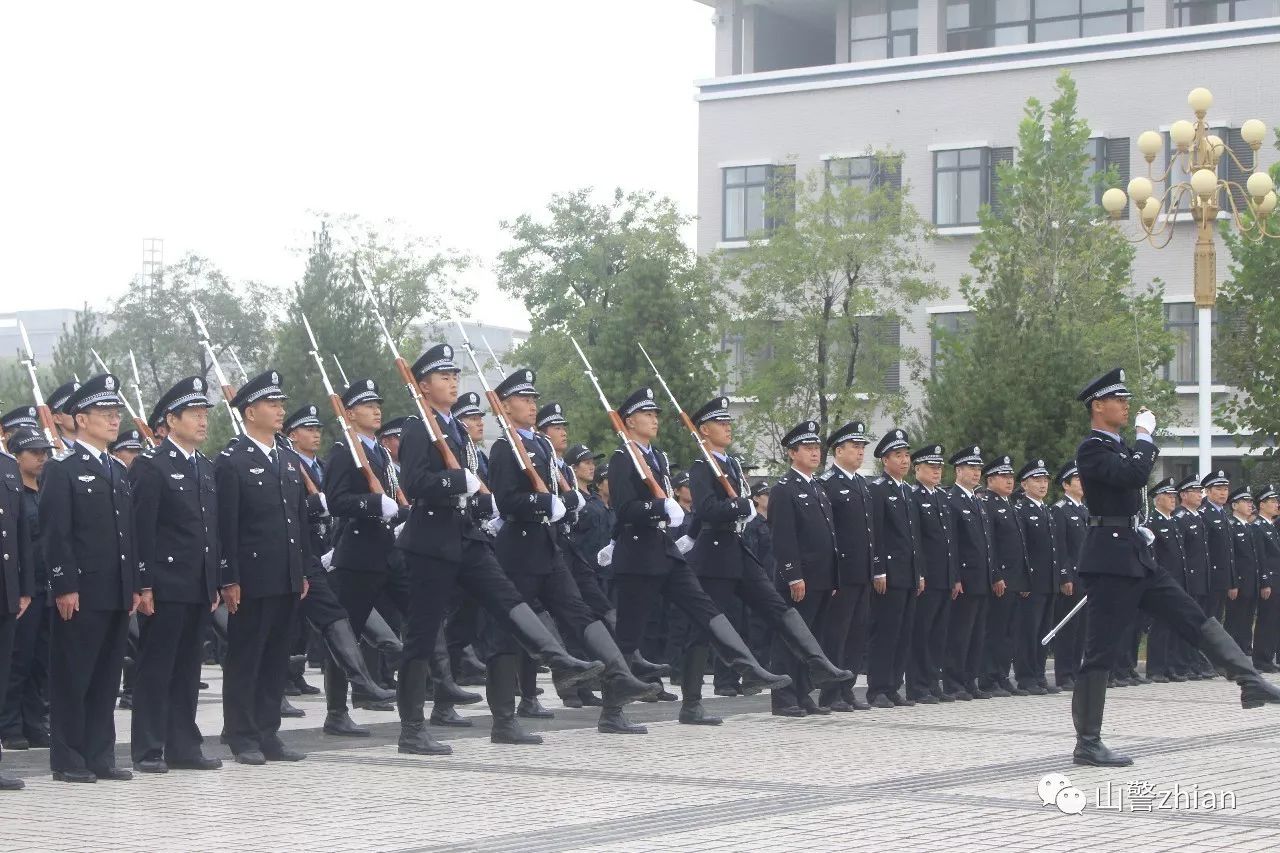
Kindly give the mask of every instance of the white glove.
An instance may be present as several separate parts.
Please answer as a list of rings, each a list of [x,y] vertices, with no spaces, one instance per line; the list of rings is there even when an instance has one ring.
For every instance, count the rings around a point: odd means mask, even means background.
[[[1154,533],[1145,527],[1138,527],[1138,529],[1142,535],[1148,546],[1153,546],[1155,539]]]
[[[327,571],[331,571],[331,565],[334,552],[333,548],[321,556],[320,561],[323,568]]]
[[[550,521],[553,523],[557,522],[564,517],[567,511],[564,503],[558,495],[551,495],[552,504],[551,508]]]
[[[749,515],[747,516],[746,521],[749,522],[757,516],[758,512],[755,505],[753,500],[748,499],[749,509]]]
[[[682,555],[688,553],[694,547],[695,543],[688,535],[682,535],[675,543],[677,548]]]
[[[504,523],[502,517],[495,515],[482,523],[481,527],[490,535],[496,537],[502,528]]]
[[[329,516],[329,511],[327,505],[327,500],[325,494],[322,492],[318,492],[318,496],[320,500],[322,507],[322,516]]]
[[[1148,433],[1153,435],[1156,427],[1156,418],[1153,412],[1147,410],[1143,410],[1135,417],[1135,426],[1140,431],[1144,430]]]
[[[402,522],[394,528],[393,532],[395,537],[398,538],[403,530],[407,522]]]
[[[665,501],[665,509],[669,522],[670,526],[677,527],[682,524],[685,516],[684,512],[676,500],[668,497]]]
[[[604,567],[609,566],[612,561],[614,546],[612,541],[601,549],[597,555],[597,561],[599,566]]]
[[[383,521],[388,521],[392,519],[397,515],[399,508],[398,504],[393,500],[384,494],[380,496],[381,498],[381,509]]]
[[[466,495],[471,496],[480,490],[482,484],[475,474],[468,469],[463,468],[466,482]]]

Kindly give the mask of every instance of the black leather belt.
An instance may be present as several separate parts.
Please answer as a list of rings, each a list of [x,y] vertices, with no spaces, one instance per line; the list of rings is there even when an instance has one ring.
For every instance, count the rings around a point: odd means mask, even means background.
[[[1090,516],[1086,524],[1090,527],[1136,528],[1136,523],[1135,516]]]

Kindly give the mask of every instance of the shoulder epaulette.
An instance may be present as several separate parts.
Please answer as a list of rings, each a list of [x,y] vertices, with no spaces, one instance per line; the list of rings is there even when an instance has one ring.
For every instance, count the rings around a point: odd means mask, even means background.
[[[874,483],[879,484],[883,484],[889,481],[887,475],[883,474],[875,478]]]
[[[829,469],[821,474],[818,478],[825,481],[831,479],[834,475],[834,471]]]

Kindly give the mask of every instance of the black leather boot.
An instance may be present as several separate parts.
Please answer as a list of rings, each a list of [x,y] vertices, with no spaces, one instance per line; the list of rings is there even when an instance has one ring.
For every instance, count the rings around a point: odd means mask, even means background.
[[[1237,682],[1241,689],[1241,706],[1247,709],[1270,703],[1280,703],[1280,689],[1259,674],[1250,658],[1215,618],[1209,618],[1201,625],[1198,646],[1215,666]]]
[[[755,695],[765,689],[776,690],[789,686],[792,682],[790,676],[775,674],[764,669],[758,662],[738,633],[724,614],[718,614],[708,623],[708,632],[720,658],[742,677],[742,691],[744,695]]]
[[[486,666],[470,645],[463,647],[451,647],[450,652],[450,661],[457,683],[464,686],[483,686],[486,680],[487,670]]]
[[[280,716],[283,718],[298,718],[305,717],[305,711],[294,706],[288,701],[288,698],[282,695],[280,706]]]
[[[451,727],[473,727],[472,721],[458,714],[453,704],[438,702],[433,702],[433,707],[429,720],[431,725]]]
[[[398,677],[397,692],[397,703],[401,724],[398,751],[405,754],[446,755],[453,753],[451,747],[436,740],[429,733],[424,715],[427,682],[429,677],[428,661],[420,658],[415,658],[404,663]]]
[[[491,742],[497,744],[530,745],[543,743],[542,737],[525,731],[518,722],[515,707],[515,693],[518,681],[517,672],[518,658],[516,654],[503,653],[493,656],[488,663],[486,694],[492,717]]]
[[[577,695],[582,707],[602,707],[602,701],[600,697],[596,696],[589,688],[579,687],[577,690]]]
[[[330,660],[324,671],[324,684],[327,706],[327,713],[322,730],[329,735],[343,736],[368,737],[371,733],[369,729],[359,726],[350,718],[346,702],[347,696],[347,680],[337,665]]]
[[[516,639],[536,660],[550,667],[557,691],[574,687],[582,684],[594,682],[604,672],[604,664],[598,661],[582,661],[570,655],[531,608],[525,603],[521,603],[511,610],[508,615]]]
[[[654,697],[661,691],[661,684],[648,681],[634,672],[634,661],[629,661],[619,649],[613,636],[606,624],[598,620],[586,626],[583,633],[583,644],[587,653],[604,662],[605,666],[603,681],[609,690],[609,694],[617,705],[624,705],[629,702],[643,700],[647,697]]]
[[[368,737],[372,733],[369,729],[358,725],[350,717],[346,710],[340,711],[329,710],[323,725],[323,731],[327,734],[338,736]]]
[[[373,701],[385,702],[395,698],[395,692],[382,687],[374,680],[367,668],[349,620],[344,618],[325,626],[322,633],[325,644],[333,660],[337,662],[355,690],[359,691]]]
[[[1105,767],[1112,766],[1130,766],[1133,762],[1131,758],[1111,750],[1103,744],[1100,736],[1108,677],[1108,673],[1102,669],[1079,673],[1072,695],[1072,716],[1077,735],[1073,758],[1074,764]]]
[[[846,683],[852,684],[856,677],[854,673],[837,667],[831,663],[799,612],[793,608],[788,608],[781,618],[779,626],[780,635],[793,655],[806,665],[812,686],[819,689],[833,687]]]
[[[601,733],[642,735],[648,732],[647,727],[637,724],[633,724],[623,713],[621,703],[615,701],[607,685],[602,692],[602,708],[596,729]]]
[[[719,725],[723,722],[721,718],[707,713],[702,703],[703,678],[709,651],[707,645],[695,644],[686,649],[683,660],[681,681],[682,703],[678,718],[680,723],[694,725]]]
[[[516,712],[519,717],[535,719],[547,719],[554,718],[554,713],[542,705],[537,697],[543,693],[537,685],[538,663],[525,653],[519,653],[517,657],[517,682],[520,698]],[[538,614],[546,625],[549,619],[545,613]]]
[[[444,703],[452,705],[464,705],[477,703],[483,698],[480,694],[464,690],[456,683],[453,677],[445,634],[445,629],[442,623],[430,659],[432,678],[432,698],[435,703]]]
[[[670,677],[672,670],[671,666],[667,664],[659,664],[649,661],[643,657],[639,649],[635,649],[627,658],[632,673],[638,678],[644,681],[648,681],[661,678]]]

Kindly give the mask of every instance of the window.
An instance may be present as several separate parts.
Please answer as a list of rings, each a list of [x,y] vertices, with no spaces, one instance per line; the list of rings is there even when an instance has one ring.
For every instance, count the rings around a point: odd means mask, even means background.
[[[850,0],[850,60],[855,62],[917,55],[918,0]]]
[[[935,189],[934,223],[939,226],[962,226],[978,224],[978,212],[981,205],[989,203],[991,195],[992,150],[985,148],[937,151],[934,155]]]
[[[1165,303],[1165,328],[1175,334],[1174,354],[1172,360],[1164,367],[1165,378],[1176,385],[1192,385],[1198,383],[1198,343],[1197,308],[1193,302]],[[1219,311],[1215,308],[1212,313],[1211,332],[1214,339],[1223,331]],[[1216,372],[1211,381],[1217,383],[1222,381]],[[1215,371],[1220,362],[1214,360]]]
[[[897,392],[901,390],[901,326],[897,317],[872,317],[877,341],[887,348],[887,362],[884,366],[882,388],[883,392]]]
[[[1169,131],[1165,131],[1162,135],[1164,139],[1166,168],[1172,161],[1173,167],[1169,173],[1168,186],[1175,186],[1180,183],[1187,184],[1190,178],[1185,166],[1188,158],[1185,153],[1178,153],[1171,142]],[[1190,211],[1193,194],[1188,186],[1185,192],[1171,194],[1166,203],[1171,209],[1176,205],[1178,211]],[[1228,175],[1227,168],[1231,160],[1224,152],[1219,164],[1218,176]],[[1227,143],[1230,138],[1230,131],[1226,128],[1216,127],[1210,129],[1210,133],[1218,135]],[[1224,196],[1219,199],[1219,207],[1229,204]],[[1161,191],[1157,186],[1157,193]]]
[[[1100,206],[1102,195],[1112,184],[1097,181],[1096,177],[1111,168],[1115,168],[1116,178],[1115,187],[1127,188],[1131,172],[1130,163],[1130,142],[1128,138],[1111,138],[1095,137],[1088,140],[1090,159],[1085,171],[1085,180],[1093,193],[1094,203]],[[1127,204],[1121,213],[1121,218],[1129,219],[1129,207]]]
[[[1175,0],[1176,26],[1181,27],[1248,20],[1280,15],[1280,0]]]
[[[946,0],[947,51],[977,49],[1135,32],[1143,29],[1143,0]]]
[[[942,343],[946,338],[960,334],[972,327],[974,320],[974,313],[971,311],[938,313],[931,315],[931,376],[935,376],[944,359],[944,354],[942,350]]]
[[[726,333],[722,335],[721,351],[727,353],[726,364],[728,370],[725,382],[720,390],[721,394],[730,394],[740,387],[747,375],[748,359],[743,335],[734,333]]]
[[[743,240],[772,231],[776,224],[775,218],[768,214],[766,199],[769,193],[778,190],[791,192],[790,179],[794,172],[794,167],[785,166],[762,165],[723,169],[723,206],[724,216],[722,232],[724,240]]]

